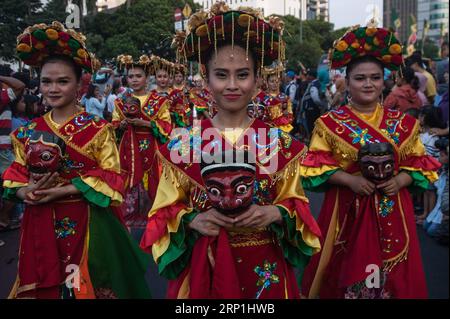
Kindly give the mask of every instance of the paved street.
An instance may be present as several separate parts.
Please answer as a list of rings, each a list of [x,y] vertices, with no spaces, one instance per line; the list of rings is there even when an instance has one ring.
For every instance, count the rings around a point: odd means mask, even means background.
[[[448,246],[442,246],[438,244],[431,238],[427,236],[421,227],[417,227],[427,280],[429,295],[430,298],[443,298],[447,299],[449,296],[449,253]],[[17,255],[19,236],[19,231],[12,231],[14,232],[0,233],[0,239],[6,241],[6,245],[0,248],[0,298],[6,298],[13,283],[16,275],[17,267]],[[158,276],[156,267],[153,263],[146,276],[154,298],[164,298],[166,289],[166,281],[162,278]],[[323,194],[309,193],[308,196],[310,199],[312,212],[317,218],[323,198]]]

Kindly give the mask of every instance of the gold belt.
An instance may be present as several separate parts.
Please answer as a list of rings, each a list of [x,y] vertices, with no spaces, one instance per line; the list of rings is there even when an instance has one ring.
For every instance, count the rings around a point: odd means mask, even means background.
[[[233,231],[228,232],[230,245],[234,248],[239,247],[261,246],[273,243],[273,238],[271,232],[264,230],[265,231],[242,232],[231,232]]]

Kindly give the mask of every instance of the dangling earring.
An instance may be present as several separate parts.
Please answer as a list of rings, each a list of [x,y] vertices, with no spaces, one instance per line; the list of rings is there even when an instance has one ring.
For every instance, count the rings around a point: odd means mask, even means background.
[[[352,105],[352,98],[351,94],[347,91],[347,97],[348,105]]]
[[[384,103],[384,96],[385,95],[381,94],[380,103],[382,107]]]

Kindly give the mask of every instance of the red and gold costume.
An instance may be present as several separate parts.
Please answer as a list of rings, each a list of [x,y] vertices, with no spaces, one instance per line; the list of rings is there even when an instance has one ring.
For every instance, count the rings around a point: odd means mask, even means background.
[[[172,127],[170,112],[170,101],[167,97],[167,94],[160,94],[154,90],[145,96],[134,96],[140,100],[140,109],[136,118],[150,122],[150,127],[136,127],[128,125],[121,139],[119,149],[122,170],[127,174],[127,192],[133,192],[133,188],[139,187],[141,183],[151,202],[155,197],[156,193],[156,189],[160,174],[155,155],[157,148],[166,142],[170,134]],[[124,94],[115,101],[115,108],[113,114],[112,125],[117,129],[126,117],[123,111],[127,94]],[[126,222],[135,226],[145,227],[145,216],[144,212],[130,213],[126,211],[124,216],[128,216],[131,220]],[[139,199],[130,200],[130,202],[124,202],[124,209],[134,212],[139,209]]]
[[[440,165],[432,158],[426,155],[419,137],[419,122],[411,116],[392,110],[385,110],[379,104],[373,114],[360,114],[349,106],[343,106],[320,117],[316,122],[308,154],[302,161],[303,186],[310,190],[326,190],[325,200],[318,220],[323,236],[321,254],[313,257],[304,275],[302,292],[312,298],[427,298],[427,292],[414,219],[414,210],[409,189],[403,188],[396,196],[387,196],[378,191],[369,196],[357,195],[347,187],[328,184],[327,181],[338,169],[357,176],[361,173],[357,160],[360,147],[368,143],[391,143],[395,152],[395,175],[401,172],[406,172],[412,177],[413,181],[409,188],[427,189],[429,182],[434,182],[437,178],[436,170]],[[368,264],[379,267],[381,283],[378,289],[366,287],[365,280],[374,270],[367,270]]]
[[[268,125],[279,128],[288,133],[293,129],[292,123],[293,119],[292,103],[287,95],[283,93],[276,94],[265,91],[260,91],[258,95],[254,99],[254,105],[262,105],[264,112],[262,116],[264,120]]]
[[[173,127],[186,127],[191,125],[192,120],[191,115],[192,117],[192,111],[190,107],[189,96],[190,98],[190,94],[186,86],[181,88],[176,88],[172,89],[168,97],[171,102],[171,109],[170,109],[172,117]]]
[[[15,161],[5,172],[3,176],[6,198],[14,199],[18,189],[28,185],[30,177],[28,161],[33,160],[33,166],[39,161],[31,152],[44,148],[50,149],[54,147],[41,139],[41,146],[29,148],[30,136],[38,134],[47,134],[63,141],[65,145],[62,155],[60,175],[58,181],[59,185],[72,184],[80,191],[81,195],[72,195],[40,205],[27,205],[22,224],[18,276],[10,298],[59,298],[72,297],[84,299],[109,296],[123,298],[143,298],[151,296],[144,281],[145,268],[148,264],[148,256],[144,255],[133,241],[120,221],[120,214],[109,206],[117,207],[123,201],[124,179],[121,173],[118,152],[115,142],[114,132],[110,124],[98,117],[80,110],[61,125],[52,120],[53,110],[12,133]],[[73,266],[80,270],[80,289],[67,290],[65,283],[66,277],[75,270]],[[135,274],[125,277],[115,275],[126,268]]]
[[[210,93],[207,88],[192,88],[189,93],[189,100],[192,106],[195,110],[197,115],[197,119],[203,119],[207,116],[204,114],[208,114],[210,110],[210,105],[213,105],[213,99]]]
[[[319,240],[320,233],[316,223],[309,210],[308,201],[303,192],[299,175],[300,163],[299,159],[306,150],[305,146],[279,129],[272,128],[272,137],[277,137],[268,141],[260,132],[269,132],[270,128],[260,120],[253,120],[247,129],[221,133],[211,125],[210,119],[201,121],[201,127],[195,126],[189,131],[188,139],[176,138],[160,148],[159,156],[162,167],[162,173],[156,198],[149,215],[147,228],[141,242],[141,247],[146,250],[151,250],[161,275],[169,279],[168,298],[300,298],[293,267],[303,269],[311,256],[320,249]],[[256,179],[252,203],[260,205],[276,205],[280,212],[283,220],[281,225],[273,224],[263,229],[237,228],[226,230],[222,228],[218,237],[205,237],[190,229],[186,226],[197,216],[211,207],[200,171],[200,164],[195,159],[205,148],[214,144],[223,151],[239,147],[251,150],[257,155]],[[267,164],[272,162],[277,164],[269,172]],[[174,160],[176,156],[182,156],[186,161]]]

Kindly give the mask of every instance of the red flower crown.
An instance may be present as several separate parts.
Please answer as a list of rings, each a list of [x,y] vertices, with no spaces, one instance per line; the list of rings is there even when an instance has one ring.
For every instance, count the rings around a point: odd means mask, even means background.
[[[355,26],[345,33],[343,37],[335,41],[329,56],[330,66],[334,70],[345,66],[353,59],[367,55],[372,56],[379,60],[387,68],[391,70],[398,70],[403,62],[402,47],[400,43],[392,31],[383,28],[369,27],[363,27]]]
[[[83,34],[79,33],[72,29],[66,29],[61,22],[54,21],[51,25],[39,24],[26,28],[22,34],[17,37],[17,43],[16,50],[19,58],[27,65],[35,67],[40,67],[43,59],[49,56],[58,54],[65,55],[73,59],[75,63],[91,74],[100,68],[100,62],[87,49],[85,43],[86,38]]]

